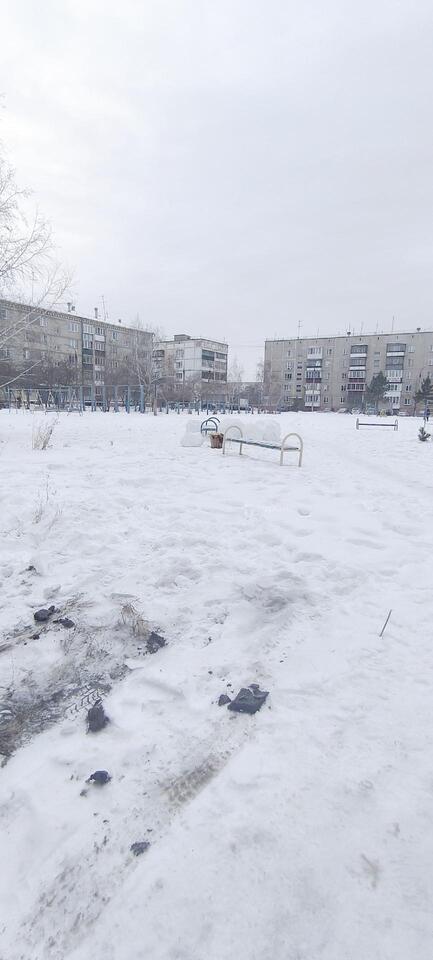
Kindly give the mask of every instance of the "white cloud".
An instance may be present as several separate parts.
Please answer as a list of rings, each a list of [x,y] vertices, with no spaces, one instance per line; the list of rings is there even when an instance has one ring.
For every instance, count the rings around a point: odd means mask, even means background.
[[[304,332],[336,333],[347,326],[386,327],[393,313],[403,325],[429,325],[433,288],[429,253],[432,243],[432,118],[433,8],[423,0],[367,3],[270,0],[203,2],[80,2],[35,4],[21,0],[2,13],[3,51],[0,80],[6,103],[0,129],[16,164],[21,182],[35,189],[40,205],[52,221],[64,257],[75,267],[79,310],[90,310],[103,291],[113,315],[131,318],[138,312],[171,334],[179,329],[225,336],[234,344],[258,344],[268,335],[294,334],[299,318]],[[234,347],[252,373],[257,350]]]

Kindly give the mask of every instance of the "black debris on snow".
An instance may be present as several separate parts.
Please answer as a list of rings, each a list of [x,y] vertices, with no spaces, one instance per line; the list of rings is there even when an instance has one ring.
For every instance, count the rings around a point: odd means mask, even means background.
[[[261,708],[268,696],[269,691],[261,691],[257,684],[251,684],[249,688],[242,688],[233,700],[228,704],[228,710],[241,713],[253,714]]]
[[[87,711],[87,731],[93,733],[98,732],[104,728],[109,723],[109,719],[105,713],[103,705],[101,700],[97,700],[93,706]]]
[[[67,629],[71,629],[71,628],[75,627],[75,622],[70,619],[71,618],[65,617],[64,618],[60,618],[53,621],[53,622],[57,624],[61,624],[63,626]]]
[[[52,605],[47,609],[42,608],[34,613],[34,620],[37,622],[45,622],[49,620],[52,615],[55,611],[55,606]]]
[[[151,654],[155,654],[167,643],[164,637],[155,632],[151,632],[147,640],[146,645],[146,650]]]
[[[231,703],[231,698],[226,694],[221,694],[218,700],[218,706],[223,706],[229,703]]]
[[[145,852],[150,846],[150,843],[147,841],[138,841],[131,844],[130,851],[136,856],[138,856]]]
[[[98,770],[92,773],[86,782],[94,782],[94,783],[102,786],[109,782],[111,778],[110,774],[104,770]]]

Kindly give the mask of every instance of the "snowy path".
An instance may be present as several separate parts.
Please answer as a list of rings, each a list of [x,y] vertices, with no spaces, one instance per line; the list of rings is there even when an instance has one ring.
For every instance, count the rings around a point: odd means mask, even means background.
[[[114,662],[127,650],[130,670],[104,701],[112,723],[97,737],[86,736],[83,712],[51,727],[20,749],[1,771],[1,836],[0,929],[0,960],[137,960],[145,955],[160,960],[223,960],[236,956],[262,960],[427,960],[431,955],[433,728],[431,625],[433,447],[416,443],[417,421],[401,420],[398,434],[388,430],[356,432],[353,417],[303,414],[279,418],[305,437],[305,466],[278,468],[273,454],[258,452],[244,458],[178,446],[184,418],[90,414],[60,418],[50,451],[31,451],[31,416],[0,414],[0,478],[2,502],[2,627],[6,638],[19,621],[30,624],[35,608],[50,601],[60,606],[80,595],[72,660]],[[0,652],[0,686],[62,683],[67,657],[62,631],[48,631],[41,639]],[[168,646],[153,657],[141,658],[120,624],[121,606],[128,598],[167,638]],[[215,703],[220,693],[254,681],[271,692],[268,704],[256,717],[233,716]],[[114,778],[108,787],[79,796],[87,776],[97,767],[108,769]],[[128,852],[132,841],[150,839],[151,848],[137,860]],[[389,608],[394,610],[383,639],[378,636]]]

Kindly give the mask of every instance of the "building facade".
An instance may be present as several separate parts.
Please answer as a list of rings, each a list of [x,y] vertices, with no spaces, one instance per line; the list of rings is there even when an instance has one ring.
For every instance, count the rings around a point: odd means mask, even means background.
[[[153,336],[149,332],[124,326],[120,321],[116,324],[100,320],[97,315],[92,319],[76,315],[73,309],[67,313],[34,307],[6,300],[0,300],[0,383],[12,380],[36,387],[63,385],[101,387],[106,384],[135,384],[144,380],[143,371],[149,369],[152,361]]]
[[[352,335],[322,338],[267,340],[265,344],[264,385],[264,397],[270,405],[284,409],[301,408],[321,410],[363,409],[366,402],[366,389],[373,377],[381,371],[390,383],[380,407],[393,412],[414,411],[414,397],[422,382],[427,376],[433,377],[433,332],[412,332],[356,336]]]
[[[161,381],[171,382],[174,390],[179,396],[193,394],[201,396],[204,391],[207,395],[216,397],[225,395],[227,380],[228,345],[218,341],[200,338],[193,338],[184,334],[178,334],[173,339],[156,342],[154,346],[154,364]]]

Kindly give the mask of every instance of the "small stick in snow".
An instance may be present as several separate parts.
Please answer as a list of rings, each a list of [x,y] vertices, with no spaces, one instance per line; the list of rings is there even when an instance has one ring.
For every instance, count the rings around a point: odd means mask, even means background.
[[[384,633],[390,618],[392,611],[393,610],[390,610],[384,624],[379,636],[381,639]]]

